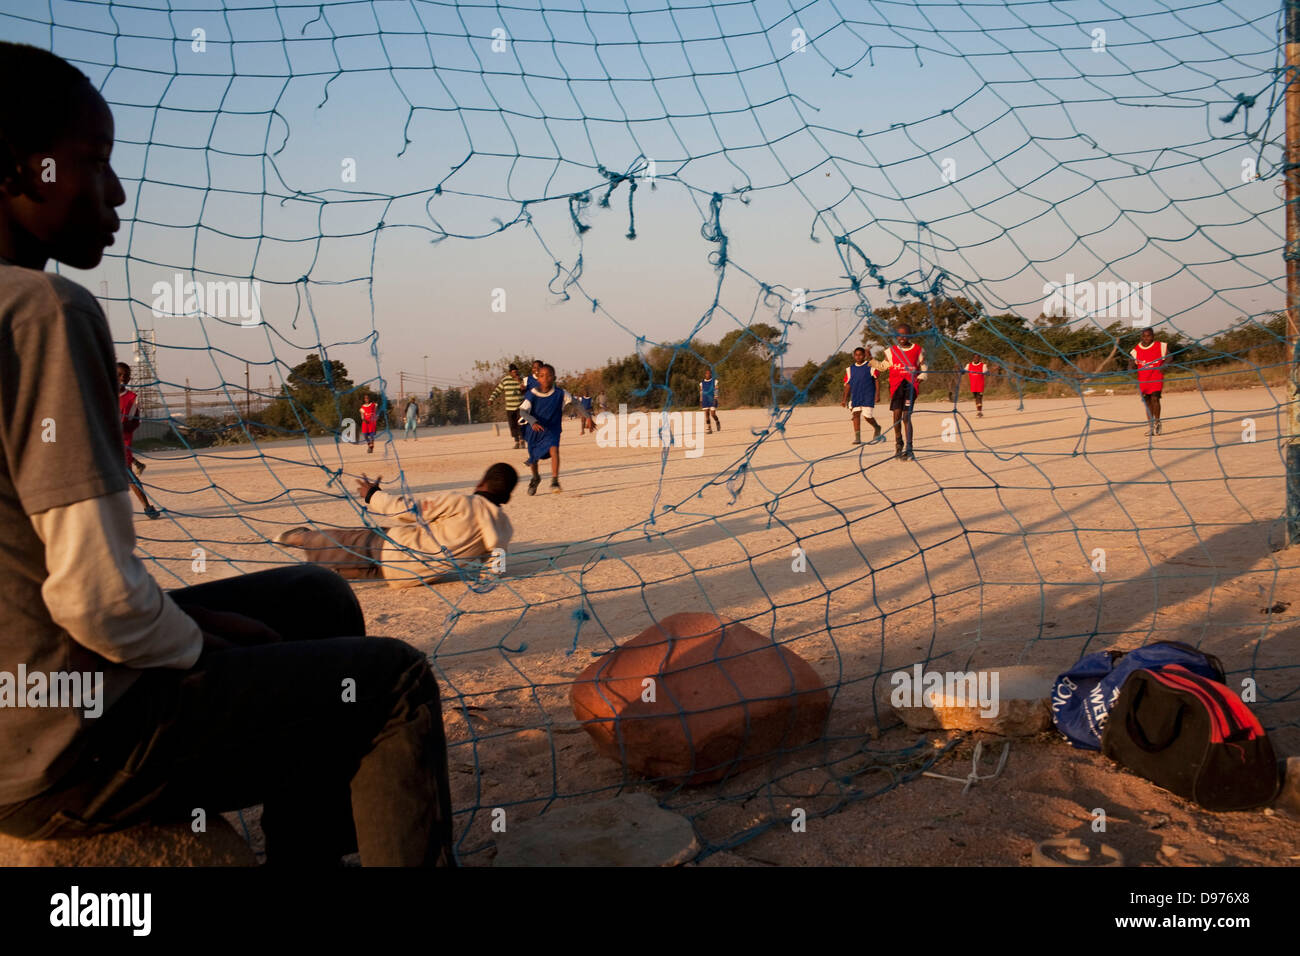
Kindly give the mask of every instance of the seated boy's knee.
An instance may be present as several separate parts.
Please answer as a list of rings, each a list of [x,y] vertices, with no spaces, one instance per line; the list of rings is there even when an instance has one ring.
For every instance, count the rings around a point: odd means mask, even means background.
[[[405,641],[396,638],[380,637],[365,637],[364,655],[368,663],[389,673],[396,675],[408,670],[430,669],[427,656]]]
[[[341,613],[354,612],[360,618],[362,614],[360,604],[355,594],[345,580],[332,570],[324,566],[310,563],[303,563],[283,569],[290,572],[288,586],[300,591],[294,595],[295,599],[309,602],[314,606],[329,606],[331,610],[336,609]]]
[[[367,664],[375,670],[374,676],[391,684],[399,690],[415,689],[418,694],[436,699],[438,695],[437,684],[427,656],[406,642],[395,638],[365,637]]]

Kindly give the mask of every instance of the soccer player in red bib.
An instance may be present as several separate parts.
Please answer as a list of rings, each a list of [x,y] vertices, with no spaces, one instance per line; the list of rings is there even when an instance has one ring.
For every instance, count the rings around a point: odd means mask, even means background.
[[[368,446],[368,453],[373,453],[377,423],[378,407],[369,393],[363,393],[364,403],[359,407],[362,421],[362,435]]]
[[[985,376],[987,372],[987,363],[981,358],[977,357],[965,366],[965,370],[968,375],[969,385],[977,410],[977,418],[982,418],[982,407],[985,384]]]
[[[130,489],[142,506],[145,514],[152,519],[160,518],[160,512],[148,501],[138,480],[131,472],[132,467],[140,475],[145,469],[145,465],[134,458],[132,447],[133,434],[140,424],[140,418],[137,393],[127,387],[131,373],[130,368],[126,363],[118,362],[117,366],[119,381],[119,410],[123,436],[124,450]]]
[[[1149,327],[1141,332],[1139,343],[1130,353],[1137,367],[1139,388],[1142,399],[1147,410],[1150,424],[1148,436],[1161,434],[1161,400],[1163,385],[1163,371],[1167,358],[1168,347],[1166,342],[1155,341],[1154,333]]]
[[[911,326],[902,323],[896,328],[897,343],[889,349],[891,408],[893,416],[896,445],[895,458],[901,460],[914,460],[913,449],[913,427],[911,419],[912,410],[919,392],[919,385],[925,378],[926,367],[921,344],[910,344]]]

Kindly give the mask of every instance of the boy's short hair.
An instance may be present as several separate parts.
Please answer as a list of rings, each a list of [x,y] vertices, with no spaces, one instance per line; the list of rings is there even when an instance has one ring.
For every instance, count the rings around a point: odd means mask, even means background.
[[[0,41],[0,89],[7,91],[0,99],[0,187],[16,178],[21,164],[30,155],[54,148],[68,132],[70,124],[80,115],[77,105],[86,88],[95,89],[88,77],[65,60],[49,51],[31,45]],[[40,90],[40,96],[22,94],[17,91]]]
[[[124,371],[126,372],[128,380],[129,380],[131,372],[130,366],[127,363],[118,361],[117,364],[117,368],[119,372]]]
[[[499,505],[504,505],[509,501],[511,494],[518,482],[518,474],[515,468],[509,464],[499,462],[489,467],[485,472],[480,484],[482,489],[480,493],[489,500]]]
[[[901,323],[895,327],[896,333],[902,333],[910,336],[913,332],[911,326],[905,323]]]
[[[508,367],[508,371],[518,373],[519,369],[517,365],[512,362]]]
[[[866,354],[866,351],[864,347],[855,347],[852,354],[856,355],[860,353]]]
[[[555,376],[555,371],[554,367],[549,364],[545,363],[541,363],[540,369],[549,370],[553,377]]]

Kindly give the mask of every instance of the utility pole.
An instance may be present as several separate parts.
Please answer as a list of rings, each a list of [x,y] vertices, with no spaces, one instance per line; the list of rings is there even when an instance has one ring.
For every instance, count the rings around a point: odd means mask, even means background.
[[[472,425],[472,417],[470,409],[470,387],[466,385],[465,394],[467,417],[467,423]]]
[[[250,366],[247,361],[245,364],[246,392],[246,397],[245,420],[251,416],[251,398],[250,375]]]
[[[185,380],[185,416],[187,420],[192,416],[192,406],[190,380],[189,382],[188,376]]]
[[[1300,0],[1284,0],[1285,57],[1287,65],[1285,104],[1287,154],[1285,169],[1286,233],[1285,259],[1287,280],[1287,343],[1290,362],[1287,391],[1288,411],[1287,419],[1286,460],[1287,541],[1289,546],[1300,544],[1300,380],[1297,376],[1297,344],[1300,340],[1300,210],[1297,206],[1300,201]]]
[[[405,396],[404,377],[404,371],[399,371],[399,399]]]

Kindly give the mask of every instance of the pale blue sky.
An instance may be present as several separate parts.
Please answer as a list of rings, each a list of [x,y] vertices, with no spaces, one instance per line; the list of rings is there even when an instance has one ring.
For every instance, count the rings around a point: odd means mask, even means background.
[[[872,307],[888,305],[903,283],[929,286],[942,269],[946,290],[1034,316],[1046,282],[1091,277],[1153,283],[1154,314],[1195,335],[1281,306],[1280,114],[1271,116],[1278,4],[1181,2],[858,3],[784,0],[722,2],[368,3],[117,3],[0,1],[0,34],[54,48],[92,76],[114,107],[120,139],[114,162],[128,189],[123,231],[102,268],[77,276],[97,295],[106,281],[115,338],[132,339],[134,326],[156,327],[163,379],[211,386],[222,376],[242,385],[245,359],[261,386],[321,340],[362,380],[381,370],[396,391],[399,370],[447,383],[463,377],[474,361],[516,351],[543,356],[563,372],[597,365],[638,345],[690,335],[715,299],[714,245],[700,234],[718,191],[730,262],[718,310],[698,335],[714,342],[739,322],[776,320],[778,303],[759,287],[819,289],[827,304],[854,305],[837,235],[851,237],[891,284],[863,286]],[[262,282],[264,327],[150,315],[155,280],[251,276]],[[624,174],[648,157],[655,159],[655,189],[642,181],[633,198],[637,239],[629,240],[628,184],[582,214],[591,230],[576,238],[568,196],[608,182],[596,167]],[[797,315],[787,364],[823,358],[854,331],[851,311]],[[1254,108],[1222,123],[1237,95],[1259,96]],[[557,293],[574,267],[581,252],[583,271],[567,302]],[[1266,180],[1243,183],[1242,162],[1259,158]],[[191,50],[192,29],[206,30],[206,52]],[[506,312],[492,312],[493,290],[505,289]],[[356,160],[356,182],[342,181],[344,161]],[[492,51],[495,28],[507,33],[502,52]]]

